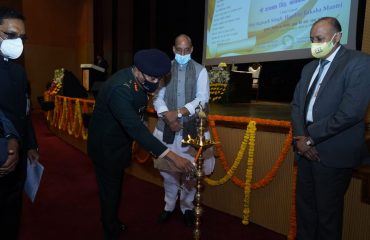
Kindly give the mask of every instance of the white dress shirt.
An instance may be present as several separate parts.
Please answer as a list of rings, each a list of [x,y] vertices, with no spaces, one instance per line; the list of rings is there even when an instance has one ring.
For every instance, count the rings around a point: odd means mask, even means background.
[[[338,51],[339,51],[340,47],[339,47],[327,58],[325,59],[329,61],[325,66],[324,65],[323,71],[316,85],[316,87],[309,103],[307,110],[306,121],[309,122],[313,122],[313,113],[312,115],[313,108],[319,89],[322,82],[334,58]],[[320,65],[318,65],[312,77],[308,88],[307,91],[308,92],[315,78],[319,71]]]

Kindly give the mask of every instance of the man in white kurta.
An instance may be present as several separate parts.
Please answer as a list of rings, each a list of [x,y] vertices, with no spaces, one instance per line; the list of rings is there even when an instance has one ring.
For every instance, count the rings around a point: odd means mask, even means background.
[[[194,148],[182,144],[181,140],[189,134],[195,139],[196,135],[195,110],[201,103],[203,106],[207,105],[209,98],[209,82],[207,70],[201,65],[191,59],[191,54],[193,50],[190,38],[186,35],[182,34],[176,38],[173,50],[176,58],[172,61],[171,80],[163,87],[162,87],[154,99],[153,105],[159,117],[156,127],[153,134],[160,140],[170,149],[193,163],[196,152]],[[193,226],[194,220],[193,202],[196,191],[195,187],[196,179],[185,175],[179,172],[160,170],[161,176],[162,174],[165,193],[165,207],[159,218],[159,222],[163,223],[168,220],[175,208],[178,197],[180,198],[180,208],[184,216],[185,225]],[[204,168],[205,175],[209,175],[213,170],[215,161],[212,149],[207,149],[203,155],[205,159]],[[209,132],[206,132],[206,138],[210,138]]]

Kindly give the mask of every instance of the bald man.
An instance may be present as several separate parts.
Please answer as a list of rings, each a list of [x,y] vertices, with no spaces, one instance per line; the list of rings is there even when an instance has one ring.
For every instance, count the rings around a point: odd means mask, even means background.
[[[315,59],[303,68],[301,78],[296,87],[292,103],[292,118],[296,159],[298,167],[297,186],[297,240],[340,240],[342,232],[343,206],[345,193],[349,185],[352,174],[352,169],[369,160],[368,150],[365,141],[365,126],[364,119],[368,108],[370,97],[370,56],[358,51],[349,50],[340,44],[342,33],[341,25],[335,17],[325,17],[316,21],[310,30],[311,52]]]
[[[176,153],[194,163],[195,150],[191,147],[182,145],[181,140],[190,134],[194,139],[197,135],[195,116],[195,110],[199,105],[206,106],[209,100],[209,82],[207,70],[201,65],[191,59],[193,48],[192,42],[189,36],[182,34],[176,37],[173,52],[176,58],[172,61],[171,74],[171,79],[165,86],[161,88],[153,103],[159,117],[156,127],[153,134],[169,148]],[[164,223],[168,221],[174,210],[176,205],[177,199],[180,198],[180,208],[183,215],[185,224],[191,228],[194,224],[195,217],[193,209],[194,207],[193,202],[196,191],[195,186],[196,180],[182,173],[173,171],[161,170],[160,173],[162,175],[165,193],[165,206],[159,218],[159,223]],[[212,149],[207,149],[204,154],[205,160],[204,168],[205,174],[209,174],[213,171],[215,158],[214,160]],[[207,132],[205,137],[209,138],[209,132]]]

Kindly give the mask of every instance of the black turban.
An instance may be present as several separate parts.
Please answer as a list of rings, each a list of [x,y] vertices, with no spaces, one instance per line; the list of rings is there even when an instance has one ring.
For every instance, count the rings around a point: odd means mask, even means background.
[[[137,52],[134,57],[134,64],[140,71],[149,76],[157,77],[161,77],[165,75],[170,72],[171,66],[171,61],[166,53],[163,52],[157,49],[145,49]]]

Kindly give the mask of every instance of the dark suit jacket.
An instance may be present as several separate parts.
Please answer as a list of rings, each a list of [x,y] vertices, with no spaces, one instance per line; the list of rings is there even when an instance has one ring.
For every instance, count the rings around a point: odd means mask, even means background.
[[[21,152],[26,153],[27,150],[32,149],[37,149],[38,147],[36,138],[30,114],[30,108],[27,113],[27,104],[29,96],[28,82],[24,68],[18,64],[14,63],[10,60],[6,62],[1,55],[0,58],[0,108],[16,129],[20,137],[21,143]]]
[[[19,138],[18,132],[16,130],[14,126],[4,114],[0,108],[0,166],[2,166],[7,159],[8,157],[8,141],[7,136],[11,135],[12,136],[16,138]]]
[[[354,167],[365,161],[369,161],[368,151],[365,140],[365,127],[364,118],[368,108],[370,97],[370,56],[360,52],[346,49],[342,46],[337,53],[330,66],[320,86],[319,91],[313,109],[313,124],[307,128],[308,134],[314,141],[320,157],[321,162],[326,166],[342,168],[347,167]],[[303,69],[301,78],[296,87],[292,103],[292,115],[293,131],[295,136],[304,136],[305,132],[304,119],[305,117],[303,108],[308,87],[312,76],[319,62],[317,59],[307,64]]]
[[[13,124],[10,121],[4,114],[0,108],[0,137],[4,138],[5,137],[10,134],[11,135],[12,135],[15,137],[19,137],[18,133],[15,128]]]
[[[98,165],[110,171],[121,171],[123,167],[127,167],[131,162],[131,149],[133,140],[137,141],[142,147],[150,152],[155,158],[160,155],[168,148],[155,138],[142,121],[146,112],[148,98],[146,94],[139,85],[134,86],[135,79],[130,68],[119,71],[104,83],[98,95],[94,111],[89,124],[88,133],[88,153],[91,159]]]

